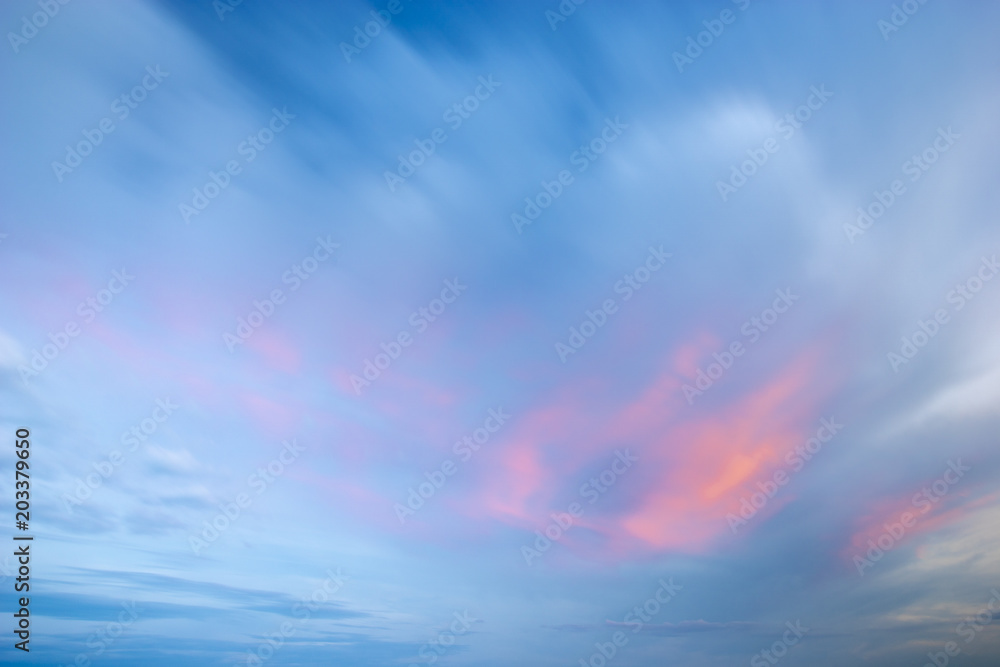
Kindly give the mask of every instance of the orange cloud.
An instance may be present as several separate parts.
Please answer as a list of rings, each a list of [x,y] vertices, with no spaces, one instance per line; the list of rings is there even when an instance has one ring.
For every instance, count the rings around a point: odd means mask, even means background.
[[[532,531],[547,523],[550,512],[564,512],[571,501],[580,500],[575,488],[595,466],[609,465],[616,449],[628,447],[640,458],[635,470],[627,473],[606,498],[588,506],[576,526],[593,532],[607,551],[665,550],[702,551],[729,532],[726,515],[738,509],[740,498],[757,491],[756,482],[766,479],[782,464],[784,455],[811,435],[818,419],[810,389],[817,376],[818,354],[808,350],[769,379],[709,415],[687,406],[681,391],[681,381],[671,370],[659,374],[630,402],[610,409],[590,407],[596,397],[592,386],[585,392],[578,387],[564,391],[550,404],[518,419],[509,437],[502,437],[495,452],[483,456],[490,459],[483,483],[464,504],[467,515],[491,517]],[[570,545],[581,538],[568,530],[566,542]]]

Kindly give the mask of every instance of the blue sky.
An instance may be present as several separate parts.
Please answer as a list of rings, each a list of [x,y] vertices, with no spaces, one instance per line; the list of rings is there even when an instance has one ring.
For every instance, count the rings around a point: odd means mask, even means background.
[[[964,666],[996,665],[1000,641],[990,602],[1000,584],[997,428],[1000,393],[998,180],[998,8],[987,3],[562,2],[441,3],[77,2],[14,2],[0,8],[5,35],[0,228],[0,426],[31,429],[33,555],[31,656],[3,641],[1,659],[15,664],[534,665],[922,665],[953,641]],[[4,609],[14,609],[13,561],[0,559]],[[14,488],[10,474],[0,478],[4,516],[14,516]],[[16,460],[12,445],[0,451],[6,471]]]

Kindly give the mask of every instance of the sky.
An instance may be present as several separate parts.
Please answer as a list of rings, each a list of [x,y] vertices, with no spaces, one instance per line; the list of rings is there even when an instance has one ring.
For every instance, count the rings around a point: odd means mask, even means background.
[[[1000,237],[999,6],[984,2],[527,2],[344,2],[12,0],[3,4],[0,195],[0,494],[5,536],[30,535],[30,647],[4,626],[0,663],[47,665],[157,665],[532,666],[995,665],[1000,661],[1000,415]],[[30,528],[15,528],[15,466],[22,437],[30,457]],[[0,551],[0,600],[5,615],[22,607],[14,545]]]

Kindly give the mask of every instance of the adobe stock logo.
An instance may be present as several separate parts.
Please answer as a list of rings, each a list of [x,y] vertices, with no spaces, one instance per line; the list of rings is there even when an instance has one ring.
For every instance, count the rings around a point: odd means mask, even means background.
[[[725,202],[742,187],[767,163],[771,155],[777,153],[781,147],[779,140],[773,135],[763,141],[760,148],[746,150],[747,159],[743,160],[738,166],[732,165],[728,181],[716,180],[716,187],[722,201]],[[815,112],[819,111],[834,94],[826,89],[825,84],[820,84],[819,88],[811,86],[810,93],[803,104],[787,114],[775,123],[775,132],[781,134],[783,139],[787,141],[810,120]]]
[[[595,310],[585,310],[585,318],[576,326],[568,327],[569,335],[565,344],[560,340],[555,343],[555,351],[564,365],[568,357],[581,349],[608,321],[610,317],[618,312],[619,306],[614,297],[605,299]],[[672,257],[672,253],[665,253],[661,244],[658,248],[651,245],[648,249],[648,255],[644,262],[618,280],[613,287],[614,293],[623,295],[622,302],[627,301],[650,280],[653,275],[665,265],[668,258]]]
[[[77,483],[73,495],[64,493],[62,498],[66,512],[72,513],[73,505],[80,506],[112,476],[115,471],[126,462],[127,456],[120,450],[116,449],[109,452],[105,459],[91,464],[95,472],[87,474],[85,478],[76,478]],[[149,416],[141,420],[137,425],[133,425],[130,430],[122,433],[121,440],[122,445],[129,445],[128,452],[133,452],[159,429],[180,406],[173,403],[169,397],[165,399],[156,399],[156,404]]]
[[[345,42],[340,42],[339,47],[348,65],[352,62],[352,56],[360,55],[361,51],[369,46],[374,38],[378,37],[392,22],[392,17],[402,12],[404,8],[400,0],[389,0],[385,9],[369,11],[373,20],[366,22],[363,27],[359,24],[354,26],[353,46]]]
[[[900,179],[893,179],[885,190],[874,190],[872,199],[864,206],[857,207],[856,224],[845,223],[843,227],[846,237],[852,245],[855,241],[855,237],[865,234],[907,191],[907,185]],[[910,182],[916,182],[938,161],[940,157],[952,147],[961,135],[953,131],[951,124],[947,128],[939,127],[935,139],[921,151],[912,155],[909,159],[903,162],[900,168],[903,174],[909,176]]]
[[[263,126],[255,133],[246,137],[236,148],[236,153],[244,159],[243,166],[238,159],[231,159],[217,172],[210,170],[208,174],[209,178],[199,187],[193,188],[190,203],[183,201],[178,204],[178,211],[185,223],[189,224],[192,216],[198,216],[224,191],[229,187],[234,177],[242,173],[244,166],[251,163],[275,140],[276,136],[284,131],[296,116],[288,112],[286,106],[280,111],[275,107],[267,124]]]
[[[435,127],[426,139],[413,139],[414,149],[407,154],[398,154],[398,165],[394,171],[384,170],[384,177],[390,192],[396,192],[398,186],[404,184],[408,178],[414,175],[421,166],[425,164],[435,152],[439,144],[445,143],[448,139],[448,134],[443,128]],[[492,74],[478,77],[476,87],[460,101],[453,104],[442,113],[442,120],[448,124],[452,131],[458,130],[467,119],[503,85],[502,82],[495,81]]]
[[[955,629],[956,634],[964,638],[967,645],[972,642],[980,632],[993,622],[995,616],[994,612],[1000,611],[1000,591],[994,588],[990,591],[993,595],[987,602],[985,607],[974,616],[967,616],[963,622],[958,624]],[[943,650],[936,653],[927,652],[929,662],[925,663],[923,667],[947,667],[952,658],[960,654],[963,649],[954,641],[949,641],[943,646]]]
[[[752,657],[750,663],[752,667],[765,667],[775,664],[788,653],[789,649],[799,643],[804,635],[809,632],[810,628],[802,626],[801,621],[797,619],[794,624],[790,621],[785,624],[787,628],[780,639],[776,641],[767,649],[760,651]]]
[[[524,227],[530,225],[542,215],[543,211],[553,204],[575,180],[573,175],[569,170],[565,169],[558,172],[552,182],[540,181],[541,189],[533,196],[526,197],[523,215],[516,211],[511,214],[511,220],[517,233],[521,234]],[[583,173],[618,139],[629,125],[620,121],[616,115],[613,121],[609,118],[605,118],[605,124],[598,135],[593,137],[587,144],[579,146],[569,157],[569,163],[577,168],[577,173]]]
[[[15,54],[19,53],[20,47],[37,35],[39,30],[47,25],[50,19],[58,14],[62,5],[66,5],[71,0],[39,0],[38,5],[42,11],[35,12],[29,20],[28,16],[22,17],[22,26],[19,34],[8,32],[8,39]]]
[[[23,382],[27,385],[29,378],[36,377],[69,346],[72,339],[80,335],[83,329],[76,320],[71,319],[64,324],[61,329],[49,334],[48,338],[52,342],[42,345],[41,350],[33,349],[30,361],[30,367],[22,364],[18,369]],[[93,322],[99,312],[103,312],[135,277],[127,273],[124,266],[120,272],[116,270],[111,272],[112,278],[107,282],[107,287],[99,290],[96,295],[88,298],[78,304],[77,314],[81,316],[85,325]]]
[[[226,13],[235,11],[236,7],[242,4],[243,0],[214,0],[212,4],[220,21],[224,21]]]
[[[922,5],[928,0],[904,0],[900,6],[893,4],[891,13],[888,21],[881,19],[876,24],[885,41],[888,41],[892,33],[897,31],[908,22],[909,18],[917,13]]]
[[[446,485],[448,478],[456,474],[461,467],[449,457],[433,470],[423,473],[426,480],[408,489],[409,493],[405,505],[397,502],[393,508],[401,525],[418,511],[440,490]],[[452,450],[456,456],[460,457],[461,463],[465,463],[489,441],[511,417],[502,407],[490,408],[482,424],[454,443]]]
[[[633,634],[642,631],[651,620],[684,588],[681,584],[674,584],[671,576],[668,581],[658,580],[659,587],[654,594],[640,605],[636,605],[620,622],[607,621],[609,625],[616,626],[624,625],[630,627]],[[585,659],[580,657],[579,662],[580,667],[604,667],[620,653],[618,652],[629,643],[630,639],[622,630],[613,633],[606,642],[594,642],[595,651]]]
[[[414,330],[412,336],[407,329],[400,330],[388,343],[383,341],[380,345],[382,352],[376,353],[373,358],[365,358],[362,373],[363,377],[353,373],[349,378],[356,395],[360,396],[363,388],[367,388],[383,374],[402,353],[404,349],[412,345],[417,335],[421,334],[437,319],[444,313],[450,304],[454,303],[468,286],[460,283],[458,278],[445,280],[439,298],[432,299],[426,307],[421,307],[410,315],[408,322]]]
[[[689,35],[687,39],[687,45],[683,54],[677,51],[672,54],[673,60],[678,69],[679,73],[683,73],[685,65],[690,65],[703,54],[704,50],[711,46],[723,34],[726,25],[730,25],[736,21],[736,15],[732,10],[724,9],[719,13],[719,19],[702,20],[702,25],[706,28],[693,37]],[[749,7],[751,0],[732,0],[742,12]]]
[[[553,32],[557,29],[559,23],[564,22],[575,13],[577,6],[581,5],[587,0],[562,0],[557,7],[558,12],[551,10],[546,10],[544,14]]]
[[[93,651],[93,658],[96,659],[107,651],[125,631],[135,623],[139,616],[141,609],[137,609],[135,600],[120,603],[124,611],[118,612],[117,621],[110,621],[87,638],[86,646]],[[86,667],[94,663],[88,655],[91,651],[84,651],[77,654],[73,661],[73,665]]]
[[[203,521],[204,528],[198,533],[193,533],[188,536],[188,543],[195,555],[199,555],[211,545],[237,521],[254,502],[254,498],[242,491],[231,501],[224,501],[218,505],[220,511],[209,521]],[[260,467],[247,478],[247,485],[255,490],[257,497],[265,492],[305,450],[304,446],[298,444],[296,438],[282,443],[283,447],[279,452],[266,466]]]
[[[261,300],[253,300],[253,307],[246,317],[240,317],[236,319],[235,335],[226,331],[222,337],[230,353],[234,352],[237,345],[242,345],[268,320],[273,316],[280,306],[286,302],[287,295],[280,287],[270,290],[269,295]],[[331,235],[325,237],[319,236],[311,253],[292,265],[282,275],[282,284],[291,285],[289,292],[295,292],[327,261],[334,255],[340,244],[332,242]]]
[[[776,297],[770,308],[766,308],[757,316],[752,317],[743,323],[739,331],[750,340],[746,346],[738,340],[733,341],[720,352],[713,353],[714,360],[708,364],[705,370],[699,367],[696,371],[694,385],[684,383],[682,390],[689,405],[693,405],[696,397],[700,397],[707,391],[733,366],[737,359],[743,355],[752,343],[756,343],[778,320],[780,316],[788,311],[800,297],[792,293],[790,288],[775,290]]]
[[[910,336],[902,336],[898,354],[894,352],[887,353],[887,360],[894,373],[898,373],[900,367],[910,362],[939,332],[944,325],[951,321],[949,312],[941,307],[935,311],[932,318],[917,320],[918,328]],[[995,254],[989,258],[983,256],[977,271],[963,282],[956,284],[954,289],[950,290],[946,296],[947,303],[954,304],[953,312],[961,311],[990,280],[1000,272],[1000,265]]]
[[[336,573],[326,569],[327,578],[307,596],[302,597],[300,602],[295,603],[290,610],[297,621],[283,620],[277,630],[263,636],[264,640],[257,644],[256,649],[248,649],[245,661],[246,667],[259,667],[271,659],[300,628],[305,622],[340,590],[349,578],[341,573],[339,566]]]
[[[586,508],[578,501],[569,504],[565,513],[550,513],[551,522],[542,530],[533,531],[536,538],[532,546],[527,545],[521,546],[521,553],[527,565],[532,565],[534,560],[539,558],[551,548],[554,542],[558,541],[585,514]],[[627,447],[624,451],[616,450],[615,456],[610,465],[599,474],[581,485],[579,495],[584,498],[588,498],[588,504],[593,504],[615,484],[639,459]]]
[[[114,120],[109,117],[103,117],[95,128],[82,130],[83,139],[74,146],[66,145],[66,152],[64,162],[53,161],[51,166],[59,183],[63,182],[65,176],[81,165],[86,157],[92,154],[95,150],[116,128]],[[164,72],[157,66],[146,66],[146,74],[137,85],[127,92],[120,95],[110,105],[110,111],[117,116],[119,121],[123,121],[148,97],[149,93],[156,89],[170,73]]]
[[[766,479],[755,484],[759,490],[740,498],[739,516],[731,511],[725,516],[733,535],[741,527],[746,525],[778,492],[780,488],[789,482],[793,473],[798,473],[804,468],[805,464],[820,452],[825,444],[829,443],[844,426],[836,422],[834,417],[822,418],[814,436],[787,452],[785,459],[786,464],[791,467],[791,473],[780,467],[772,473],[770,480]]]
[[[457,639],[470,631],[473,623],[482,622],[479,618],[472,617],[466,609],[460,615],[457,611],[453,613],[454,619],[446,630],[443,630],[424,644],[418,652],[419,657],[428,664],[433,664],[451,647],[455,645]],[[411,663],[408,667],[419,667],[418,663]]]
[[[914,495],[911,500],[912,507],[919,510],[919,514],[907,511],[900,514],[897,522],[883,524],[884,531],[876,538],[867,540],[868,549],[863,556],[855,553],[853,560],[860,576],[864,576],[865,570],[872,567],[900,542],[908,531],[917,523],[917,519],[932,509],[963,477],[971,468],[962,464],[962,460],[948,461],[948,467],[941,477]]]

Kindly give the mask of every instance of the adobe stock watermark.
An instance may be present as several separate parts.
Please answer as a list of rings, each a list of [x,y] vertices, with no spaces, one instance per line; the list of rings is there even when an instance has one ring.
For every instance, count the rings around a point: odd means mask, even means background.
[[[209,171],[207,181],[200,187],[193,188],[193,196],[190,203],[184,202],[179,203],[178,210],[185,223],[189,224],[192,216],[200,215],[231,183],[233,177],[242,173],[243,167],[251,163],[274,141],[275,137],[286,129],[295,115],[288,113],[286,106],[280,111],[276,108],[272,108],[272,115],[267,124],[238,144],[236,151],[237,155],[243,158],[243,163],[238,159],[230,159],[219,172]]]
[[[896,32],[909,21],[910,17],[914,15],[918,12],[922,5],[926,4],[927,0],[904,0],[900,5],[892,4],[892,11],[889,16],[889,20],[879,19],[876,24],[885,41],[888,41],[892,33]]]
[[[291,607],[291,612],[297,621],[293,622],[288,620],[283,621],[277,630],[266,635],[264,641],[260,642],[255,649],[248,650],[245,664],[249,667],[258,667],[268,661],[285,643],[297,630],[297,626],[309,620],[312,614],[318,610],[338,592],[349,578],[341,574],[339,566],[336,573],[326,569],[327,578],[308,595],[303,597]]]
[[[8,32],[8,39],[15,54],[19,53],[20,48],[26,44],[59,13],[61,6],[68,4],[70,0],[39,0],[37,4],[41,10],[32,14],[30,18],[26,15],[22,17],[21,28],[18,33]]]
[[[857,208],[856,224],[845,223],[843,228],[849,242],[853,244],[856,237],[862,235],[893,206],[895,202],[907,192],[905,183],[900,179],[894,179],[884,191],[877,190],[873,192],[873,199],[863,206]],[[911,182],[915,182],[936,163],[941,155],[949,150],[961,135],[952,131],[950,124],[947,129],[938,127],[937,136],[932,143],[919,153],[913,155],[901,165],[901,171],[908,176]]]
[[[941,477],[914,495],[911,500],[912,507],[920,512],[906,511],[900,514],[897,522],[883,524],[884,531],[877,538],[868,540],[868,548],[863,557],[859,554],[854,554],[853,561],[860,576],[864,576],[865,570],[871,568],[899,543],[910,528],[917,524],[917,519],[933,508],[964,476],[972,468],[962,465],[961,459],[947,461],[948,467]]]
[[[900,366],[909,363],[939,332],[944,325],[950,322],[951,314],[944,308],[939,308],[934,313],[932,318],[917,320],[918,327],[911,335],[902,337],[899,352],[887,352],[887,360],[894,373],[898,373]],[[962,310],[1000,270],[1000,265],[995,254],[988,258],[983,255],[978,271],[963,282],[957,284],[946,296],[947,303],[954,305],[953,312]]]
[[[256,496],[251,496],[245,492],[238,493],[234,500],[219,504],[220,512],[212,518],[211,523],[207,520],[203,521],[204,527],[200,533],[200,538],[194,534],[189,535],[188,542],[195,555],[199,555],[213,543],[243,515],[243,511],[252,505],[255,497],[259,496],[271,486],[299,456],[306,448],[298,445],[296,439],[282,442],[283,447],[279,454],[264,467],[260,467],[247,478],[247,485],[255,491]]]
[[[432,664],[445,654],[449,648],[456,644],[457,639],[470,631],[473,623],[482,621],[469,615],[468,609],[461,612],[453,612],[454,619],[447,629],[440,632],[425,643],[418,652],[419,657],[423,659],[427,664]],[[409,667],[419,667],[419,663],[411,663]]]
[[[81,652],[76,655],[72,664],[59,667],[90,667],[93,663],[92,659],[98,658],[113,645],[120,636],[137,621],[139,615],[135,600],[133,600],[128,602],[122,602],[123,611],[119,612],[116,620],[110,621],[97,631],[87,638],[86,646],[94,650]]]
[[[354,26],[352,45],[345,42],[340,42],[339,47],[347,63],[352,63],[352,57],[358,55],[371,44],[373,39],[379,36],[392,22],[392,17],[401,13],[404,8],[401,0],[389,0],[385,9],[370,11],[372,20]]]
[[[577,326],[570,327],[567,342],[557,341],[555,345],[555,351],[564,365],[568,357],[582,348],[607,322],[610,316],[618,312],[619,306],[613,296],[604,300],[598,308],[592,311],[588,309],[584,312],[585,319]],[[626,274],[613,285],[614,293],[623,295],[621,300],[627,301],[650,280],[653,274],[662,268],[672,253],[665,253],[661,244],[658,248],[649,245],[647,259],[632,271]]]
[[[410,315],[408,322],[413,330],[412,334],[406,329],[399,331],[389,343],[382,342],[380,346],[383,351],[375,354],[373,359],[366,358],[363,365],[362,376],[351,374],[350,379],[356,395],[361,395],[362,389],[368,387],[383,374],[401,354],[403,350],[414,342],[416,336],[422,333],[447,310],[448,306],[456,301],[468,286],[460,283],[458,278],[446,280],[438,298],[432,299],[426,307],[421,307]]]
[[[578,6],[583,4],[587,0],[561,0],[557,6],[555,11],[549,9],[544,12],[544,16],[548,22],[553,32],[557,29],[560,23],[565,22],[570,16],[574,14]]]
[[[550,513],[551,522],[543,529],[534,531],[536,538],[532,546],[524,545],[520,550],[526,564],[530,566],[552,547],[553,543],[559,540],[585,513],[586,508],[579,502],[575,501],[569,504],[565,513]],[[627,447],[624,451],[616,450],[615,457],[609,466],[596,476],[583,483],[579,490],[580,497],[588,499],[588,504],[592,505],[612,487],[624,473],[631,469],[633,464],[639,460]]]
[[[64,493],[62,499],[66,512],[72,514],[73,506],[80,506],[91,497],[94,491],[101,487],[126,460],[126,456],[119,448],[109,452],[105,459],[92,464],[95,471],[82,478],[77,478],[73,494]],[[127,452],[132,453],[159,429],[180,406],[172,402],[170,398],[156,400],[151,414],[122,434],[120,441],[123,446],[127,446]]]
[[[725,9],[721,11],[718,19],[703,20],[702,25],[707,29],[697,33],[694,37],[688,35],[686,48],[683,54],[677,51],[673,52],[672,56],[679,73],[683,73],[684,67],[691,64],[703,54],[704,50],[711,46],[723,33],[726,25],[730,25],[736,21],[736,15],[731,9]],[[750,0],[731,0],[741,11],[745,11],[750,5]]]
[[[789,621],[785,623],[787,630],[782,634],[781,638],[775,641],[769,648],[762,650],[753,656],[750,661],[751,667],[765,667],[776,664],[788,653],[789,649],[798,644],[810,628],[803,627],[800,620],[796,620],[794,624]]]
[[[524,227],[530,225],[541,216],[542,212],[561,196],[567,187],[575,182],[574,177],[570,170],[565,169],[558,172],[552,181],[547,182],[543,179],[540,183],[542,188],[533,196],[525,197],[525,206],[522,213],[515,212],[511,214],[511,220],[517,232],[521,234]],[[569,158],[570,164],[576,167],[578,173],[583,173],[604,154],[611,143],[615,142],[629,125],[621,122],[617,115],[614,120],[606,117],[604,126],[599,134],[573,152]]]
[[[776,153],[782,148],[777,136],[771,136],[763,141],[760,148],[747,149],[748,158],[738,166],[732,165],[728,181],[716,180],[716,187],[722,201],[726,202],[731,195],[735,193],[747,183],[749,178],[756,174],[768,161],[771,155]],[[775,132],[780,134],[786,142],[796,133],[834,94],[825,88],[825,84],[821,84],[819,88],[812,86],[806,101],[792,112],[788,113],[775,124]]]
[[[457,473],[459,466],[453,459],[449,458],[444,460],[438,468],[424,474],[426,481],[420,482],[415,488],[410,486],[405,505],[397,502],[393,508],[401,525],[425,505],[446,483],[449,478]],[[483,424],[454,443],[452,450],[462,463],[467,463],[491,438],[510,419],[510,415],[504,412],[502,407],[489,409]]]
[[[97,146],[116,129],[115,120],[109,116],[99,121],[94,129],[84,129],[82,133],[84,138],[74,146],[67,145],[64,162],[53,161],[51,165],[58,182],[62,183],[65,176],[81,165],[86,157],[92,154]],[[110,106],[110,110],[120,121],[124,121],[147,97],[149,93],[156,89],[164,79],[170,76],[169,72],[161,72],[159,64],[154,68],[150,66],[145,67],[147,73],[135,87],[115,99]]]
[[[770,480],[757,481],[758,491],[740,498],[739,516],[731,512],[725,516],[731,531],[734,535],[740,527],[744,526],[777,494],[778,490],[789,482],[792,474],[801,471],[805,465],[809,461],[821,451],[824,444],[829,443],[844,426],[836,422],[835,417],[821,419],[819,427],[814,436],[787,453],[785,457],[786,464],[791,468],[791,473],[782,468],[774,471]]]
[[[714,361],[709,363],[705,370],[697,369],[694,386],[686,383],[682,386],[682,390],[689,405],[693,405],[696,397],[700,397],[708,390],[734,365],[735,361],[745,353],[749,345],[757,342],[778,320],[780,316],[788,311],[800,297],[792,294],[790,288],[775,291],[776,296],[770,307],[763,310],[759,316],[755,316],[744,322],[740,328],[741,333],[749,339],[746,346],[739,340],[732,341],[721,353],[717,352],[713,353]]]
[[[624,625],[632,628],[632,634],[640,632],[677,594],[684,586],[674,583],[672,577],[666,582],[662,579],[658,580],[659,587],[652,596],[626,614],[621,623],[608,623],[614,625]],[[579,662],[581,667],[604,667],[618,655],[619,651],[629,643],[630,639],[624,632],[619,630],[614,632],[607,642],[595,642],[595,651],[587,658],[580,658]]]
[[[80,335],[82,331],[80,323],[74,319],[70,319],[56,332],[48,334],[49,342],[41,346],[41,351],[33,349],[28,366],[22,364],[18,369],[23,382],[27,385],[29,378],[35,378],[42,372],[67,348],[72,339]],[[79,303],[76,312],[82,318],[83,324],[91,324],[99,314],[105,310],[134,278],[124,267],[120,271],[114,270],[106,288],[99,290],[96,295],[90,297]]]
[[[212,6],[216,13],[220,21],[224,21],[227,13],[234,11],[236,7],[242,4],[244,0],[213,0]]]
[[[956,625],[955,633],[964,638],[966,644],[971,643],[977,635],[994,621],[994,612],[1000,611],[1000,592],[996,587],[989,591],[993,594],[986,604],[984,609],[972,617],[966,617],[963,622]],[[935,653],[927,652],[928,660],[922,667],[946,667],[952,659],[961,653],[962,648],[956,641],[948,641],[941,651]]]
[[[384,170],[384,176],[390,192],[395,192],[397,187],[402,184],[420,168],[435,152],[439,144],[443,144],[448,138],[447,132],[439,127],[432,130],[427,139],[414,139],[416,148],[406,155],[398,155],[398,165],[395,171]],[[476,87],[471,93],[445,110],[442,117],[452,131],[457,130],[484,102],[490,98],[498,87],[502,86],[501,82],[494,81],[492,73],[486,77],[480,76]]]
[[[276,311],[277,307],[284,304],[287,297],[281,288],[274,288],[265,299],[253,301],[253,307],[247,316],[237,318],[235,334],[227,332],[223,333],[223,340],[231,354],[236,347],[246,342]],[[294,264],[282,274],[282,284],[290,285],[289,292],[294,293],[319,269],[322,264],[331,258],[340,244],[332,242],[329,235],[325,238],[317,237],[315,246],[310,254]]]

